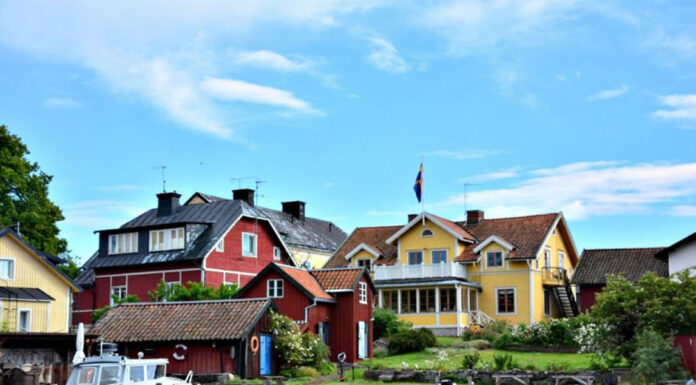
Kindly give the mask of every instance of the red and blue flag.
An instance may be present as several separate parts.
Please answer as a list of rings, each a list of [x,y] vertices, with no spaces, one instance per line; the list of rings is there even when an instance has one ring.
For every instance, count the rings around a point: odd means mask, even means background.
[[[421,163],[417,176],[415,183],[413,188],[419,203],[421,202],[423,185],[423,163]]]

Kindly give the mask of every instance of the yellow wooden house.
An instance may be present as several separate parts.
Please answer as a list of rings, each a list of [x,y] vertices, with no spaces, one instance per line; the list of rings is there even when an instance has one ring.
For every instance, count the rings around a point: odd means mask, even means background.
[[[578,312],[573,290],[569,282],[578,260],[572,237],[562,213],[557,213],[509,218],[485,219],[482,210],[467,211],[467,221],[456,222],[428,213],[409,216],[408,224],[400,226],[366,227],[356,229],[330,260],[326,267],[353,266],[365,266],[373,272],[377,295],[375,302],[378,306],[393,309],[403,320],[412,322],[415,327],[427,327],[441,335],[459,335],[465,327],[474,324],[483,324],[493,319],[505,320],[513,324],[528,323],[552,317],[572,317]]]
[[[72,294],[79,291],[78,287],[55,266],[59,259],[45,254],[35,249],[14,232],[10,230],[1,230],[0,238],[0,330],[11,332],[68,332],[70,321]]]

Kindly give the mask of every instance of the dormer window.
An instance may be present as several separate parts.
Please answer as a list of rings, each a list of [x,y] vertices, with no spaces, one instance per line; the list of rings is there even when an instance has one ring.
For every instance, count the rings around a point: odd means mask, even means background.
[[[491,251],[486,253],[486,266],[487,268],[496,267],[502,267],[503,265],[503,255],[502,251]]]
[[[155,230],[150,231],[150,251],[160,251],[182,249],[185,247],[185,231],[183,227],[178,228]]]
[[[426,228],[421,232],[421,236],[422,238],[429,237],[433,237],[434,235],[433,231],[430,229]]]
[[[109,235],[109,245],[108,254],[115,254],[136,253],[138,250],[138,233],[134,232],[132,233],[113,234]]]

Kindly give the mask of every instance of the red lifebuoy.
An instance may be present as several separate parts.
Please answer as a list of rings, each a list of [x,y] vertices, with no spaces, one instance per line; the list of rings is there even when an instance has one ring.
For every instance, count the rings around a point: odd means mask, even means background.
[[[187,351],[187,346],[183,344],[178,344],[174,346],[173,358],[180,361],[185,360]]]
[[[257,336],[253,336],[250,341],[250,347],[253,353],[257,353],[259,349],[259,340]]]

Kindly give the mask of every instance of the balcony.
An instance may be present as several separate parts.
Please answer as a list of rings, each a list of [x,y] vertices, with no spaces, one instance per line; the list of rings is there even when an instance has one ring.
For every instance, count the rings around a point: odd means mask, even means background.
[[[426,278],[444,278],[448,277],[467,278],[466,267],[459,263],[439,263],[437,264],[399,265],[378,265],[374,266],[374,277],[375,281],[388,280]]]
[[[545,267],[541,269],[542,273],[542,281],[543,285],[554,286],[564,286],[568,281],[567,275],[565,269],[556,267]]]

